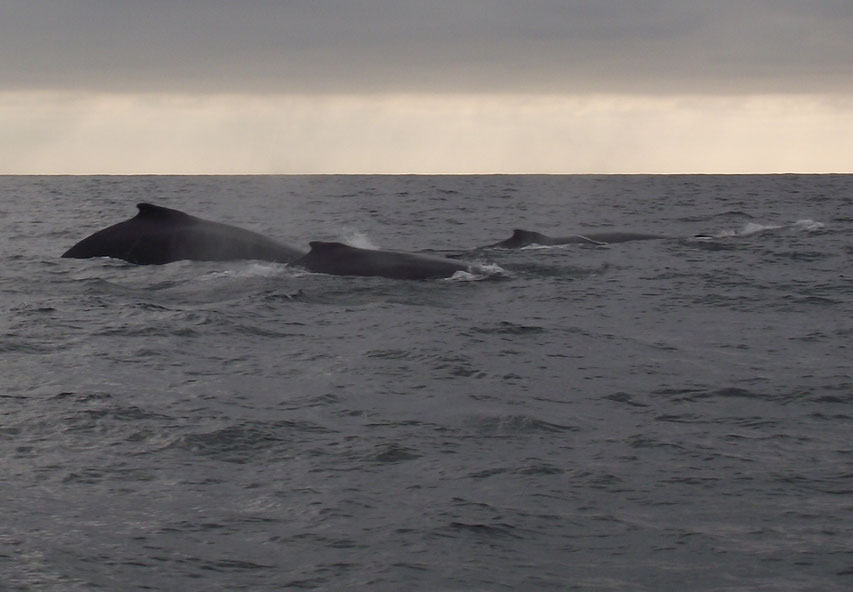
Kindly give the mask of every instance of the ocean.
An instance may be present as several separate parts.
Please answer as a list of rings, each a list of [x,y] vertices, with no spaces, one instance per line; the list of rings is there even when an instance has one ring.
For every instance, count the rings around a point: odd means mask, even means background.
[[[331,176],[0,176],[2,338],[0,354],[0,589],[13,591],[548,590],[657,591],[845,591],[853,589],[853,268],[853,175],[515,176]],[[322,275],[264,261],[183,262],[139,267],[114,259],[61,259],[60,254],[86,235],[135,215],[137,202],[150,202],[252,230],[305,249],[310,240],[336,240],[359,246],[450,255],[482,264],[498,273],[422,281]],[[672,238],[637,242],[471,250],[509,237],[515,227],[556,235],[620,230],[663,234]]]

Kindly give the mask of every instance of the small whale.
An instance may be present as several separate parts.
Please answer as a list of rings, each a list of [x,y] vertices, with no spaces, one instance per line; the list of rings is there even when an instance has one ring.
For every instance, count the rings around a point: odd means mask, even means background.
[[[508,239],[482,248],[518,249],[526,246],[535,244],[544,246],[570,244],[589,244],[602,245],[632,241],[643,240],[664,239],[669,237],[659,235],[628,232],[608,232],[577,234],[560,237],[552,237],[541,233],[519,229],[515,229],[512,236]]]
[[[450,277],[458,271],[469,271],[469,265],[458,261],[445,258],[414,253],[357,248],[337,242],[326,242],[314,241],[310,243],[311,251],[291,264],[312,272],[336,275],[365,276],[376,276],[399,279],[437,279]]]
[[[244,260],[259,260],[283,263],[289,263],[302,256],[304,252],[261,235],[235,226],[205,220],[180,211],[146,203],[139,203],[137,216],[101,230],[81,240],[65,252],[61,257],[72,258],[111,257],[137,264],[163,264],[180,260],[213,261]]]

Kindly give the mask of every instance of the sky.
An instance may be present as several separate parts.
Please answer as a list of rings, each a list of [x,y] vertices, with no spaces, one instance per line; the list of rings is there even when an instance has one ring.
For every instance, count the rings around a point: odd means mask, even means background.
[[[589,0],[430,0],[263,0],[242,2],[218,0],[0,0],[0,174],[258,173],[696,173],[853,172],[853,3],[849,0]]]

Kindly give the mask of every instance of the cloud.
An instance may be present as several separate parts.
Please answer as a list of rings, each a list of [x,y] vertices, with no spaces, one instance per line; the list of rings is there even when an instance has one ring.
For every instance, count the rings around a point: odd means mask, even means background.
[[[853,123],[853,3],[847,0],[721,0],[713,2],[674,0],[487,0],[412,2],[393,0],[257,0],[241,3],[225,0],[38,0],[5,0],[0,17],[0,172],[140,173],[479,172],[707,172],[848,171]]]
[[[147,95],[37,92],[0,94],[0,173],[224,173],[613,173],[732,172],[849,172],[853,143],[853,100],[820,96],[770,96],[742,97],[583,95],[360,95]]]
[[[114,92],[297,93],[417,93],[421,92],[586,93],[707,93],[850,92],[853,79],[853,4],[846,0],[721,0],[713,3],[666,0],[623,1],[535,0],[525,3],[508,0],[401,2],[394,0],[310,0],[235,2],[220,0],[147,1],[61,0],[8,0],[0,20],[0,85],[7,90],[94,90]]]

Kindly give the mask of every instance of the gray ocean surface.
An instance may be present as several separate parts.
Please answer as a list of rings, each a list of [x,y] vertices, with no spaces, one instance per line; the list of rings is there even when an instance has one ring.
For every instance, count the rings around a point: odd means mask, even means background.
[[[405,590],[840,591],[853,590],[853,175],[659,176],[258,176],[0,177],[0,329],[0,589],[19,591]],[[132,217],[142,200],[237,225],[307,249],[308,240],[341,240],[355,245],[459,256],[504,270],[490,276],[421,281],[325,276],[266,262],[179,262],[161,266],[136,266],[110,259],[60,259],[69,246],[98,229]],[[675,238],[622,244],[468,251],[507,238],[516,227],[555,235],[620,230],[666,234]]]

